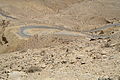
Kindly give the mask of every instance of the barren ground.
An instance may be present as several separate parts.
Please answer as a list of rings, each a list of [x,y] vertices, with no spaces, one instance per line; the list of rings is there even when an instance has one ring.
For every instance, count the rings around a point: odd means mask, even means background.
[[[119,25],[110,27],[111,28],[106,28],[102,30],[97,30],[98,28],[108,25],[115,24],[120,24],[120,0],[21,0],[23,1],[15,0],[0,0],[0,80],[120,80],[120,27]],[[4,28],[4,24],[5,26],[8,20],[10,24]],[[24,27],[28,27],[28,29],[23,29]],[[98,31],[88,32],[92,30]],[[5,25],[3,21],[3,20],[5,20]],[[40,27],[34,27],[38,25]],[[23,36],[27,34],[29,36]],[[94,37],[93,36],[97,36],[98,38]]]

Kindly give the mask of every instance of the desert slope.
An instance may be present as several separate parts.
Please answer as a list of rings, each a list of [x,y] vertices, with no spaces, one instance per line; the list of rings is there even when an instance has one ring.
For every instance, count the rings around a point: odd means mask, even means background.
[[[120,0],[20,0],[0,0],[0,80],[120,80],[120,23]],[[25,37],[20,35],[30,35],[29,37]],[[5,23],[9,21],[9,24]],[[7,26],[3,26],[7,24]]]

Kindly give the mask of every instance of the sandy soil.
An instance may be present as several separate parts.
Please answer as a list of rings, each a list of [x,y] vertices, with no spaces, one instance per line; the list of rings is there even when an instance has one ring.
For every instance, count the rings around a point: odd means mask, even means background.
[[[92,35],[108,35],[112,37],[106,38],[94,38],[83,35],[76,36],[79,32],[83,31],[87,31],[101,27],[109,24],[120,23],[120,0],[21,0],[23,1],[15,0],[0,0],[0,21],[3,20],[10,21],[10,23],[5,30],[4,35],[8,42],[7,44],[0,44],[0,80],[120,80],[120,27],[118,26],[98,31],[91,32],[87,32],[87,34]],[[49,26],[64,27],[72,31],[61,30],[43,29],[32,29],[26,31],[34,36],[27,38],[22,37],[18,34],[20,27],[33,25],[38,26],[38,25],[44,25]],[[0,41],[4,42],[4,38],[0,37]],[[0,26],[0,32],[3,30]],[[74,35],[67,35],[72,33]],[[56,32],[61,34],[55,34]],[[0,35],[2,34],[4,33],[0,33]]]

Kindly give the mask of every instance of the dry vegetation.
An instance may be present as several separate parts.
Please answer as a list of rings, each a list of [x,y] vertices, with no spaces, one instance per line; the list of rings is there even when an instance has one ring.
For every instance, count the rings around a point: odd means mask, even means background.
[[[0,29],[1,27],[0,32],[0,44],[3,45],[8,43],[8,42],[4,34],[5,32],[5,28],[8,26],[9,22],[9,21],[2,20],[0,24]]]

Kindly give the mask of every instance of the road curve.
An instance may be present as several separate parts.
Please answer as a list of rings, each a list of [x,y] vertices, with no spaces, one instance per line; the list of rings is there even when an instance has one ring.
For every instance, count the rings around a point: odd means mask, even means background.
[[[23,27],[20,27],[19,31],[17,33],[19,36],[21,36],[21,37],[27,37],[27,38],[33,36],[28,33],[27,30],[38,28],[37,29],[42,28],[42,29],[56,29],[56,30],[61,30],[62,31],[62,30],[69,31],[69,32],[65,32],[65,33],[58,33],[63,35],[69,35],[69,36],[73,36],[73,33],[72,32],[76,32],[64,27],[48,27],[48,26],[23,26]],[[107,28],[111,28],[111,27],[120,26],[120,23],[111,24],[95,29],[89,31],[83,31],[83,32],[80,32],[78,34],[74,34],[74,37],[76,35],[76,36],[81,36],[81,33],[88,36],[89,37],[97,39],[96,38],[107,38],[111,36],[100,36],[100,35],[91,35],[86,33],[86,32],[95,32],[95,31],[100,31],[100,30],[103,30]],[[70,32],[71,32],[71,33]],[[80,34],[80,35],[79,35]]]
[[[70,29],[63,27],[61,27],[57,26],[59,27],[54,27],[42,26],[22,26],[24,27],[20,27],[19,31],[16,33],[22,37],[31,37],[33,35],[31,35],[27,32],[26,31],[28,30],[37,28],[38,29],[52,29],[61,30],[72,31]]]

